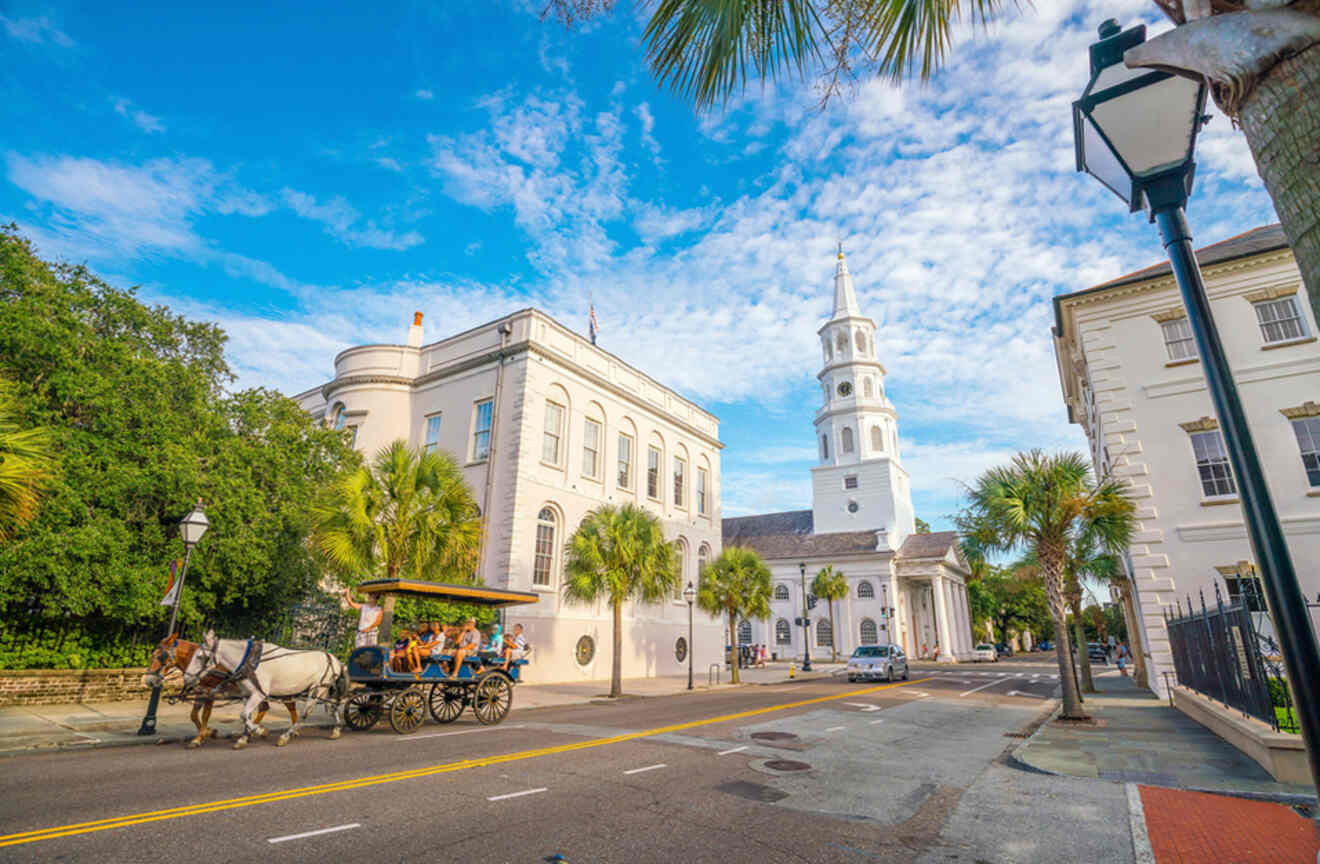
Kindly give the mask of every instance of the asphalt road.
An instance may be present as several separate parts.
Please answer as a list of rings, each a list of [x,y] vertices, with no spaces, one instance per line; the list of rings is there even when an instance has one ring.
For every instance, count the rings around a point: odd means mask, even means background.
[[[236,753],[221,741],[192,752],[178,747],[138,747],[6,758],[0,784],[0,861],[405,861],[540,862],[558,854],[567,862],[766,862],[907,861],[1020,862],[1061,860],[1123,862],[1132,856],[1123,787],[1028,773],[1004,764],[1003,755],[1046,709],[1056,687],[1046,663],[1007,662],[980,666],[913,666],[913,681],[892,685],[823,680],[513,712],[501,727],[479,727],[467,714],[449,727],[428,723],[411,736],[397,736],[386,725],[331,741],[324,730],[311,730],[282,750],[265,740]]]

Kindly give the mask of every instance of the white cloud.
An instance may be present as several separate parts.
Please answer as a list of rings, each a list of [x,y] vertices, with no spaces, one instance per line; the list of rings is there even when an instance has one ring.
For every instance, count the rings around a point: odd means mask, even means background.
[[[655,120],[647,102],[640,102],[634,110],[641,124],[641,143],[651,154],[654,161],[658,164],[662,164],[660,144],[654,136]]]
[[[393,158],[389,157],[377,157],[374,161],[379,166],[395,173],[401,173],[403,169],[399,162]]]
[[[336,197],[325,203],[318,202],[312,195],[286,187],[281,194],[284,203],[301,217],[323,224],[329,234],[347,245],[392,250],[404,250],[423,243],[424,239],[420,233],[413,230],[400,234],[377,227],[370,219],[363,225],[358,225],[362,215],[341,197]]]
[[[416,98],[425,101],[432,101],[434,98],[434,92],[429,89],[418,89],[414,94]]]
[[[75,44],[74,40],[61,30],[46,16],[27,18],[12,18],[0,15],[0,24],[11,38],[21,41],[37,44],[52,44],[64,47],[71,47]]]
[[[137,127],[148,134],[166,131],[164,124],[156,117],[139,108],[136,108],[130,100],[120,98],[113,100],[114,109],[117,113],[133,122]]]

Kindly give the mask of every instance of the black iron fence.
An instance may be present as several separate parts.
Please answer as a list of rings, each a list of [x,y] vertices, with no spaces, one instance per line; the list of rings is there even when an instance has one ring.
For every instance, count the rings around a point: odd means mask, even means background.
[[[1270,690],[1270,677],[1260,647],[1249,609],[1241,602],[1225,606],[1219,588],[1215,585],[1215,606],[1207,608],[1203,591],[1198,612],[1188,596],[1186,612],[1179,601],[1176,614],[1166,613],[1166,624],[1178,682],[1226,705],[1268,723],[1277,730],[1279,722]]]

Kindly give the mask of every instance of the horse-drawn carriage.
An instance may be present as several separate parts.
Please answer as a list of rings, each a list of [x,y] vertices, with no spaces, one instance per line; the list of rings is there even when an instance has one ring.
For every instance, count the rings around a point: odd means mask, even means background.
[[[347,667],[352,688],[344,709],[344,721],[352,730],[369,730],[385,715],[395,732],[407,735],[421,726],[428,712],[437,723],[453,723],[469,705],[477,721],[486,725],[500,724],[512,706],[513,685],[519,681],[525,659],[511,660],[505,670],[503,659],[489,654],[468,657],[448,676],[440,664],[452,665],[453,655],[438,652],[426,658],[420,673],[400,672],[391,668],[390,657],[392,619],[396,597],[407,596],[493,608],[538,602],[536,593],[400,579],[396,580],[375,580],[359,584],[356,590],[375,596],[383,611],[378,645],[356,648],[349,656]]]

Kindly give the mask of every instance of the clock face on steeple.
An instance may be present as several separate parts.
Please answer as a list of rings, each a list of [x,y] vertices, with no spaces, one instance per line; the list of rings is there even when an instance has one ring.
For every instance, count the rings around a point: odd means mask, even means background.
[[[840,397],[847,397],[851,395],[853,389],[851,383],[847,381],[843,381],[838,386],[837,391]]]

